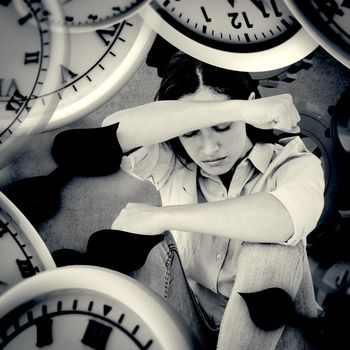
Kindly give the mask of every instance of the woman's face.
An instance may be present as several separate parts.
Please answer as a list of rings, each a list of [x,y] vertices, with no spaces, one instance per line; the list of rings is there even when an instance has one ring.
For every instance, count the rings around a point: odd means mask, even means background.
[[[190,158],[201,168],[210,175],[222,175],[230,171],[238,160],[244,157],[251,146],[251,142],[247,136],[244,122],[229,122],[202,129],[196,130],[183,135],[179,137],[180,141]],[[196,92],[182,97],[181,100],[210,101],[220,101],[229,99],[226,95],[218,94],[208,88],[203,87]]]

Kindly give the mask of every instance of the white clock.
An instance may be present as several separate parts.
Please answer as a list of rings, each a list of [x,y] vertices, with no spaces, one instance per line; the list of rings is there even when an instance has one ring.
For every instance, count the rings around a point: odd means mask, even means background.
[[[114,271],[90,266],[71,266],[44,272],[30,279],[18,284],[0,297],[0,348],[8,350],[21,349],[31,350],[40,348],[60,350],[64,349],[77,350],[89,349],[102,350],[122,349],[133,350],[191,350],[198,349],[192,336],[191,332],[177,313],[164,299],[132,278]]]
[[[58,96],[47,94],[47,93],[58,88],[60,81],[60,64],[65,64],[67,36],[63,29],[52,32],[50,23],[47,19],[50,12],[58,21],[61,16],[60,7],[53,1],[37,1],[21,0],[23,13],[18,13],[12,0],[0,2],[0,28],[2,34],[0,38],[0,168],[12,160],[13,156],[25,146],[26,136],[43,130],[51,117],[59,102]]]
[[[70,32],[70,55],[67,64],[61,64],[60,86],[49,93],[58,97],[61,101],[48,124],[46,130],[52,130],[69,124],[85,116],[105,103],[125,85],[142,63],[150,48],[155,36],[153,30],[136,15],[126,20],[101,29],[80,33]]]
[[[141,13],[146,22],[163,37],[177,48],[198,59],[208,63],[228,69],[255,72],[274,70],[293,64],[309,54],[316,48],[317,44],[308,34],[295,19],[282,0],[191,0],[153,0]]]
[[[344,65],[350,68],[350,5],[349,1],[339,0],[328,1],[322,0],[313,0],[309,1],[299,0],[284,0],[284,1],[292,13],[314,39],[326,50]]]

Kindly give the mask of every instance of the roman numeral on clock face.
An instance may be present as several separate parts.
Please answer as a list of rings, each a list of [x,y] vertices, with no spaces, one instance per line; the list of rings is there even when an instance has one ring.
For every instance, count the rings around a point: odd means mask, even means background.
[[[81,341],[84,345],[86,345],[95,350],[104,350],[106,349],[106,345],[110,334],[112,330],[112,328],[105,325],[94,320],[90,319],[84,335]]]

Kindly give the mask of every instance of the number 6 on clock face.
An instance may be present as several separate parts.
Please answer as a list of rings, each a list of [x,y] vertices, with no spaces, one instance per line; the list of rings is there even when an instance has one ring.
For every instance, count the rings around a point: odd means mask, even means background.
[[[207,0],[192,1],[176,0],[153,0],[141,14],[147,23],[169,42],[183,51],[203,61],[228,69],[241,70],[251,72],[267,71],[285,67],[301,59],[315,49],[317,45],[301,27],[281,0],[219,0],[215,1]]]

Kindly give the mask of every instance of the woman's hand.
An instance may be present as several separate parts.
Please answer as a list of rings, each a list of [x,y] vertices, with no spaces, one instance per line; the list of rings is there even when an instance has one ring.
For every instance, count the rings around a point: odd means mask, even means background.
[[[129,232],[137,234],[150,235],[156,235],[164,233],[166,229],[162,224],[160,213],[161,213],[162,207],[155,206],[150,204],[140,203],[128,203],[126,207],[120,211],[118,216],[113,223],[111,228],[117,230]]]
[[[300,128],[296,125],[300,120],[300,116],[293,102],[291,94],[282,94],[279,95],[252,100],[247,101],[246,107],[244,111],[244,117],[243,121],[259,129],[277,129],[282,131],[296,133],[300,132]]]

